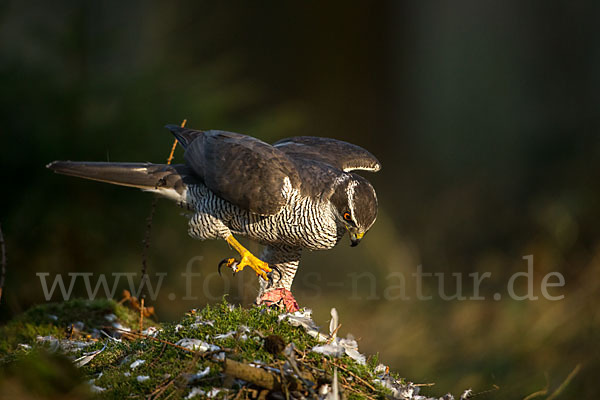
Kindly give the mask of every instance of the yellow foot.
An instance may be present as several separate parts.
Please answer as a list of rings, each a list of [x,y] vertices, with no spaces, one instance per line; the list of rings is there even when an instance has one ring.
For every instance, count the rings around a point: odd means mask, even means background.
[[[226,240],[241,256],[241,260],[239,262],[234,258],[228,258],[222,261],[219,265],[219,272],[223,265],[232,269],[234,274],[242,270],[247,266],[253,269],[257,275],[262,277],[266,281],[272,280],[272,274],[273,269],[269,267],[268,263],[261,260],[255,256],[242,246],[231,234]]]

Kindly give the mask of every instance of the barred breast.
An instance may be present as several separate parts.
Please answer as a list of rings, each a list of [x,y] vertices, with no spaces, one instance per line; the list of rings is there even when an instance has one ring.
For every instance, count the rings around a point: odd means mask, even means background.
[[[217,196],[202,184],[189,186],[188,193],[188,201],[196,212],[189,221],[189,232],[191,236],[200,239],[212,239],[226,237],[229,232],[240,235],[246,236],[263,244],[280,244],[313,250],[324,250],[334,247],[343,234],[337,225],[328,203],[301,196],[296,190],[290,190],[286,195],[287,203],[278,214],[270,216],[262,216],[250,213]]]

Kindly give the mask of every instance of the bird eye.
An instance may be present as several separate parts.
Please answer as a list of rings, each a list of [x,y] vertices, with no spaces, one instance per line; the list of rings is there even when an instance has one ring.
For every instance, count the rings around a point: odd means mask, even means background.
[[[351,221],[352,220],[351,217],[350,213],[346,212],[343,214],[343,218],[347,221]]]

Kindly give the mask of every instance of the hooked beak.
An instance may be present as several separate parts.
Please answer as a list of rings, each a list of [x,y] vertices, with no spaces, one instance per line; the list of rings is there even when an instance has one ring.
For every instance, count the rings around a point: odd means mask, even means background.
[[[354,247],[358,245],[360,241],[363,237],[364,236],[364,232],[350,231],[349,229],[349,234],[351,242],[351,247]]]

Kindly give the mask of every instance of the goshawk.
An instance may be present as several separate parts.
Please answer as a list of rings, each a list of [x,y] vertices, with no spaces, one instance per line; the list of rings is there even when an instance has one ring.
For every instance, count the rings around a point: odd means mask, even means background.
[[[217,130],[200,131],[167,125],[184,149],[185,164],[169,165],[142,163],[87,162],[55,161],[47,166],[58,173],[142,189],[171,199],[193,212],[189,222],[189,234],[196,239],[223,239],[240,254],[240,259],[228,258],[220,264],[231,268],[234,273],[250,267],[262,278],[257,304],[277,304],[291,311],[299,309],[291,292],[291,286],[298,267],[302,250],[323,250],[333,248],[347,232],[352,246],[356,246],[377,219],[377,197],[372,185],[363,177],[351,172],[355,170],[378,171],[381,165],[372,154],[359,146],[330,138],[303,136],[283,139],[271,145],[250,136]],[[252,254],[237,241],[234,235],[242,235],[266,245],[260,258]]]

